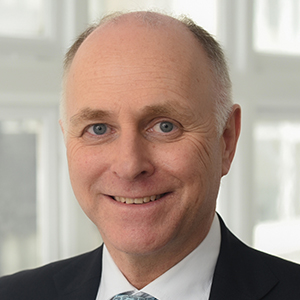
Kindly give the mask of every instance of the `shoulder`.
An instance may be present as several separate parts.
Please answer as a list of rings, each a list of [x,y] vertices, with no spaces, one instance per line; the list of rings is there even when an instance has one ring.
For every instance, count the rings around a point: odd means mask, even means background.
[[[292,299],[300,299],[300,265],[254,249],[246,245],[231,233],[227,228],[222,220],[220,220],[222,237],[220,253],[215,272],[215,279],[224,286],[234,286],[244,293],[244,299],[254,295],[260,295],[262,299]]]
[[[274,284],[264,299],[273,299],[271,300],[279,299],[277,300],[285,299],[296,300],[300,299],[300,265],[296,263],[282,259],[272,255],[250,248],[249,247],[248,253],[251,253],[249,263],[255,266],[257,277],[266,282],[271,282],[271,279],[274,283]]]
[[[298,291],[299,300],[300,298],[300,265],[296,263],[265,253],[257,250],[251,249],[254,253],[259,259],[263,265],[267,266],[278,280],[278,287],[288,287],[290,291],[294,289]],[[290,299],[287,296],[286,299]]]
[[[45,300],[50,299],[55,299],[57,296],[57,291],[59,287],[56,278],[63,278],[63,282],[67,283],[68,278],[72,277],[72,280],[78,276],[86,276],[91,273],[94,265],[96,264],[100,277],[99,265],[101,264],[102,251],[102,247],[101,247],[93,251],[71,258],[59,261],[34,269],[22,271],[17,273],[0,278],[0,300],[23,299],[41,299]]]
[[[228,233],[233,236],[231,236],[231,249],[234,257],[248,265],[253,267],[254,266],[259,270],[264,267],[269,269],[275,276],[281,279],[285,279],[289,278],[289,281],[295,278],[300,282],[300,265],[294,262],[289,261],[267,253],[258,250],[248,246],[241,241],[237,238],[231,233]]]

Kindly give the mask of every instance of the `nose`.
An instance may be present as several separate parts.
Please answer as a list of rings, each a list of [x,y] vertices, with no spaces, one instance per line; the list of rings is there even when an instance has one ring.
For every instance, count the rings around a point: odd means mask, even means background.
[[[129,181],[133,181],[151,176],[154,172],[154,166],[151,160],[151,156],[148,150],[150,146],[148,141],[145,140],[142,136],[138,134],[131,133],[122,135],[118,138],[115,144],[114,154],[113,159],[111,166],[111,171],[115,174],[121,179]]]

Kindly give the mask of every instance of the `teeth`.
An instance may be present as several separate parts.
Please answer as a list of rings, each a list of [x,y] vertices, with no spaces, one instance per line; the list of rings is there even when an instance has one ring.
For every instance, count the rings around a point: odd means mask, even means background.
[[[134,203],[137,204],[142,204],[143,202],[143,198],[136,198],[135,200],[134,198]]]
[[[150,199],[151,201],[155,201],[156,200],[156,196],[151,196]]]
[[[134,203],[134,199],[130,198],[125,198],[125,203],[128,204],[133,204]],[[123,203],[124,203],[124,202],[123,201]]]
[[[114,197],[113,198],[118,202],[120,202],[128,204],[139,204],[148,203],[148,202],[157,200],[161,198],[163,196],[161,195],[154,195],[152,196],[140,198],[127,198],[118,196]]]
[[[144,203],[146,203],[150,202],[150,197],[144,197],[143,200]]]

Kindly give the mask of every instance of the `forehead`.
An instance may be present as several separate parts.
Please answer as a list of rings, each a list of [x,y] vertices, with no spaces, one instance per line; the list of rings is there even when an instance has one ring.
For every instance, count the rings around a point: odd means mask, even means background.
[[[66,87],[67,108],[76,108],[77,104],[83,105],[83,102],[93,99],[93,104],[103,104],[108,98],[126,101],[140,98],[146,95],[148,99],[150,93],[160,98],[167,92],[169,100],[174,96],[176,100],[183,99],[208,99],[211,92],[213,81],[209,62],[202,48],[191,32],[177,21],[159,23],[154,25],[146,24],[136,20],[126,20],[111,24],[106,24],[96,29],[83,43],[77,51],[68,73]]]

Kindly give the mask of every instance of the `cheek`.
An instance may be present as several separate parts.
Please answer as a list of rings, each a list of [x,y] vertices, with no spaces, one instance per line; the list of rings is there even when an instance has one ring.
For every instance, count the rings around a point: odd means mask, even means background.
[[[79,143],[76,142],[67,144],[67,153],[69,172],[71,183],[73,190],[75,196],[79,204],[88,217],[93,220],[98,211],[98,208],[94,200],[95,194],[94,196],[95,187],[99,185],[99,179],[104,171],[103,161],[106,159],[103,155],[99,154],[99,149],[95,149],[98,147],[89,147],[83,146]]]
[[[103,153],[99,153],[99,148],[95,147],[89,147],[83,146],[77,142],[75,143],[69,143],[67,146],[67,154],[69,170],[70,177],[72,184],[73,188],[75,192],[82,189],[89,189],[90,187],[103,171],[105,168],[105,164],[106,158]]]
[[[85,169],[88,168],[90,157],[85,149],[78,143],[73,143],[71,142],[67,144],[67,157],[68,161],[69,171],[71,178],[73,177],[77,178],[77,173],[81,171],[85,174]]]
[[[222,171],[222,156],[219,147],[218,140],[216,139],[209,139],[205,140],[193,140],[191,141],[194,154],[195,160],[197,160],[198,164],[201,168],[208,176],[212,176],[212,177],[216,176],[219,177]]]
[[[179,176],[185,176],[191,178],[199,177],[201,173],[208,171],[211,169],[212,160],[211,155],[212,154],[209,145],[202,143],[198,140],[190,138],[175,144],[170,144],[169,151],[165,151],[165,156],[160,153],[164,158],[160,160],[163,162],[164,166],[175,172],[177,172]]]
[[[222,168],[221,161],[221,157],[217,148],[217,146],[212,143],[202,143],[198,140],[189,138],[176,145],[176,147],[174,144],[162,161],[166,170],[180,181],[183,189],[184,197],[188,201],[198,201],[202,202],[206,200],[210,200],[216,195],[220,181]],[[195,204],[196,205],[200,205],[199,203]]]

